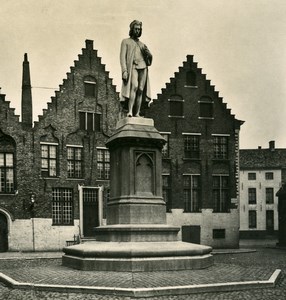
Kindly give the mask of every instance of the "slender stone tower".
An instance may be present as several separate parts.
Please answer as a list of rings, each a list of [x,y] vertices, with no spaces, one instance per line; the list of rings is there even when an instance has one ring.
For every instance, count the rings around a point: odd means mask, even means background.
[[[32,95],[31,90],[30,71],[28,59],[27,54],[26,52],[24,55],[23,67],[22,80],[22,99],[21,103],[22,115],[22,121],[23,127],[28,128],[32,128]]]
[[[117,128],[106,144],[109,149],[111,158],[110,198],[107,209],[107,225],[95,228],[96,241],[92,241],[64,248],[63,265],[82,270],[127,271],[135,272],[154,271],[196,269],[207,268],[213,264],[213,259],[211,253],[212,247],[182,242],[177,239],[177,235],[180,229],[179,227],[171,226],[166,223],[166,209],[162,194],[161,150],[165,140],[155,128],[152,119],[128,117],[117,122]]]

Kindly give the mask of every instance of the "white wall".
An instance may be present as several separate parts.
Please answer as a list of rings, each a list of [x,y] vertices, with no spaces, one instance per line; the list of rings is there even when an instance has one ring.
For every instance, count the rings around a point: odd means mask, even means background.
[[[66,240],[73,240],[74,235],[79,235],[79,220],[75,220],[73,226],[52,226],[52,220],[43,218],[35,218],[33,223],[33,219],[29,219],[25,220],[17,219],[11,222],[9,230],[8,238],[9,246],[9,251],[61,251],[66,245]]]
[[[211,246],[215,248],[234,248],[238,247],[239,243],[239,217],[237,209],[233,209],[228,213],[213,213],[213,209],[202,209],[202,213],[186,213],[181,209],[172,209],[172,213],[167,213],[167,224],[180,227],[184,225],[197,225],[201,226],[201,244]],[[226,234],[224,239],[213,239],[213,229],[225,229]],[[181,230],[179,233],[179,238],[181,241]]]
[[[245,170],[240,172],[240,230],[266,230],[266,210],[274,210],[274,230],[278,230],[278,199],[275,195],[280,188],[281,184],[281,170]],[[249,229],[248,210],[256,210],[257,214],[257,228]],[[248,188],[256,188],[257,198],[257,204],[248,204]],[[265,188],[274,188],[274,204],[266,204],[266,195]],[[273,172],[274,178],[273,180],[265,180],[265,172]],[[256,180],[248,180],[248,173],[256,173]]]

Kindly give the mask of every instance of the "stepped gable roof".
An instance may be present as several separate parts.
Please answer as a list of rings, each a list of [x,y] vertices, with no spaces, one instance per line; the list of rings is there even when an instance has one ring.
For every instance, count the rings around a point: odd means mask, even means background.
[[[20,116],[15,114],[15,108],[11,108],[10,105],[10,101],[5,100],[6,96],[5,94],[1,94],[1,87],[0,90],[0,113],[3,112],[5,112],[6,115],[14,119],[14,121],[21,123],[20,122]]]
[[[55,96],[51,96],[51,102],[47,102],[47,108],[43,110],[43,114],[38,116],[39,121],[34,123],[37,125],[49,112],[53,110],[57,110],[57,103],[60,98],[61,94],[65,91],[68,86],[73,84],[74,75],[76,72],[77,68],[81,68],[83,65],[83,60],[87,57],[91,64],[92,59],[97,62],[98,67],[97,71],[105,73],[105,83],[111,85],[116,93],[116,87],[113,83],[113,79],[109,77],[109,71],[106,71],[105,66],[101,61],[101,57],[97,53],[98,51],[93,48],[93,40],[88,40],[88,38],[85,42],[85,48],[82,48],[82,54],[78,54],[78,60],[74,60],[74,66],[70,66],[70,72],[66,73],[68,78],[63,79],[63,83],[59,85],[59,90],[55,92]],[[119,93],[117,93],[117,94],[119,98]]]
[[[269,149],[262,149],[258,148],[260,149],[242,149],[239,151],[240,155],[240,169],[269,169],[282,168],[286,168],[286,149],[281,148]]]
[[[176,82],[177,80],[179,75],[184,72],[185,74],[189,71],[193,71],[197,73],[206,83],[206,95],[210,95],[214,101],[218,101],[224,108],[229,115],[233,118],[235,122],[236,128],[240,128],[240,126],[245,122],[240,120],[236,119],[234,114],[231,114],[231,109],[227,108],[227,104],[223,102],[223,98],[219,96],[219,92],[215,90],[215,86],[211,84],[211,80],[206,79],[206,74],[202,73],[202,69],[198,67],[198,63],[194,61],[194,56],[192,55],[187,55],[187,60],[183,62],[183,65],[179,67],[179,72],[175,72],[173,77],[171,77],[169,82],[166,83],[166,87],[161,89],[161,93],[157,95],[157,100],[159,100],[163,99],[164,94],[168,91],[168,89],[175,86],[175,90],[177,85]],[[155,106],[156,104],[156,99],[154,102]]]

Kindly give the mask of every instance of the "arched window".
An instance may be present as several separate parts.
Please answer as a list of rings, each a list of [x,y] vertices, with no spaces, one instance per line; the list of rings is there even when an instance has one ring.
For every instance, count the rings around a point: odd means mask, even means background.
[[[200,118],[213,118],[213,100],[211,98],[207,96],[202,96],[199,101],[200,107]]]
[[[197,86],[196,77],[196,76],[195,72],[191,71],[188,71],[186,74],[186,85],[189,86]]]
[[[14,139],[8,135],[4,135],[0,130],[0,193],[14,193],[15,189],[16,189],[15,184],[15,152],[16,148]]]
[[[96,95],[96,79],[92,76],[85,76],[84,79],[84,92],[86,97],[95,97]]]

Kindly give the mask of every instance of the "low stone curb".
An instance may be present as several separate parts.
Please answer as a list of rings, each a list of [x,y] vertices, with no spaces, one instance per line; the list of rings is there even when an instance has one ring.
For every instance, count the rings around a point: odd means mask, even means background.
[[[37,284],[19,282],[0,272],[0,281],[13,289],[30,289],[40,291],[47,291],[71,293],[89,293],[121,296],[144,297],[148,297],[170,295],[176,295],[189,294],[213,292],[227,292],[251,289],[266,288],[276,287],[275,286],[281,274],[281,269],[276,269],[268,280],[255,281],[235,282],[224,283],[206,284],[197,285],[175,286],[148,288],[123,288],[105,287],[83,286],[61,285]]]
[[[250,253],[257,252],[257,250],[255,249],[215,249],[210,253],[213,255],[230,254],[239,254]]]

